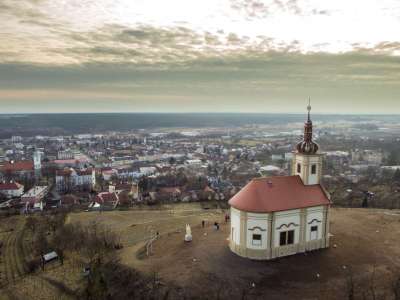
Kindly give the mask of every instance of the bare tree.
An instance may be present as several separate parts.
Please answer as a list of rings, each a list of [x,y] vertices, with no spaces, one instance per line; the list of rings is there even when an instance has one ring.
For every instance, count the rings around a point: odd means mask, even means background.
[[[394,296],[394,299],[396,300],[400,300],[400,275],[398,275],[395,279],[393,283],[392,288]]]
[[[25,226],[30,230],[31,230],[32,233],[34,233],[36,228],[38,224],[38,221],[36,217],[32,216],[28,216],[26,219],[26,221]]]
[[[348,271],[346,272],[346,286],[347,296],[348,300],[354,300],[355,295],[354,294],[354,279],[353,272],[351,268],[351,267],[345,269]]]

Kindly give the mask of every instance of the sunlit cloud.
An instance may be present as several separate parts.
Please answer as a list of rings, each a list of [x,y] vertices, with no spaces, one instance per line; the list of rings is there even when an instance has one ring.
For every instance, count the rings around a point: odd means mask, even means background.
[[[272,106],[268,105],[277,99],[288,101],[311,94],[321,97],[324,109],[328,107],[328,101],[351,101],[378,97],[391,103],[399,97],[400,35],[400,4],[395,0],[340,0],[332,1],[310,0],[204,0],[200,1],[112,0],[3,0],[0,4],[0,101],[22,100],[27,98],[65,103],[68,99],[81,99],[89,110],[94,100],[122,102],[133,110],[149,109],[140,99],[154,99],[155,103],[164,97],[174,103],[166,108],[173,110],[183,109],[172,99],[187,99],[189,110],[231,109],[245,111],[269,110]],[[218,98],[221,104],[215,107],[214,98]],[[246,100],[253,104],[245,108]]]
[[[6,53],[1,56],[1,61],[20,61],[40,63],[79,63],[94,59],[82,49],[91,48],[98,51],[96,60],[110,61],[110,52],[117,51],[111,48],[111,43],[116,42],[115,48],[120,47],[125,59],[131,57],[133,62],[138,62],[138,49],[166,52],[179,50],[179,54],[191,58],[195,56],[210,55],[219,56],[223,50],[247,49],[260,51],[281,50],[289,49],[303,53],[316,52],[342,53],[352,51],[357,48],[377,49],[391,55],[399,55],[398,32],[400,25],[400,9],[397,1],[375,1],[369,0],[359,1],[275,0],[177,1],[86,0],[58,1],[54,0],[4,0],[0,7],[0,17],[2,21],[0,52]]]

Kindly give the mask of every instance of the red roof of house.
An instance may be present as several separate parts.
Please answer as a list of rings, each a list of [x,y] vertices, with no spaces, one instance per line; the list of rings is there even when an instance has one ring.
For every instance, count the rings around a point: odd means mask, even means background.
[[[61,170],[56,170],[56,175],[59,176],[67,176],[65,177],[71,176],[71,175],[74,170],[73,168],[65,168]],[[83,176],[92,175],[93,170],[92,168],[88,168],[86,169],[81,169],[75,170],[76,174],[79,176]]]
[[[95,200],[96,202],[104,204],[105,203],[114,203],[118,201],[118,195],[115,193],[106,192],[102,192],[97,195]]]
[[[56,164],[59,164],[64,165],[62,164],[71,165],[82,163],[84,163],[88,162],[88,160],[83,158],[79,158],[81,159],[59,159],[52,161]]]
[[[24,187],[20,184],[16,182],[1,182],[0,185],[0,190],[17,190]]]
[[[56,170],[56,176],[66,176],[66,177],[71,175],[72,171],[72,169],[67,168],[60,170]]]
[[[21,161],[9,162],[5,162],[4,164],[0,166],[0,171],[6,172],[8,171],[12,172],[23,171],[33,171],[34,169],[34,165],[33,161],[23,160]]]
[[[229,204],[236,209],[249,212],[261,213],[272,212],[303,208],[330,204],[328,196],[320,184],[312,185],[304,185],[302,179],[297,175],[295,176],[279,176],[260,178],[256,178],[252,180],[241,190],[229,200]]]

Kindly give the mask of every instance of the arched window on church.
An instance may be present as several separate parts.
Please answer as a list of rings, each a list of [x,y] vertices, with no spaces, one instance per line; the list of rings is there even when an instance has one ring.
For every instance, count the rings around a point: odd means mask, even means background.
[[[313,164],[311,167],[311,174],[316,174],[317,172],[316,173],[317,169],[317,168],[316,164]]]
[[[299,162],[297,165],[297,173],[301,173],[301,165]]]

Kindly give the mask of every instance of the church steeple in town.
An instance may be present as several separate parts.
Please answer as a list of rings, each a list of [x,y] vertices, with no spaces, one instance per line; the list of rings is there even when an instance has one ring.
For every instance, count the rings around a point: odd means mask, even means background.
[[[298,175],[302,178],[304,185],[318,184],[322,175],[322,155],[318,154],[319,147],[318,144],[313,141],[313,124],[311,118],[311,103],[309,98],[307,109],[307,119],[304,125],[304,134],[302,140],[296,145],[296,149],[294,157],[292,173],[294,175]]]
[[[309,103],[307,107],[308,113],[307,121],[305,122],[304,129],[304,133],[303,140],[297,144],[296,149],[298,153],[306,154],[310,154],[311,155],[316,154],[319,148],[318,144],[316,143],[312,140],[313,130],[313,126],[310,115],[311,110],[311,106],[310,97],[309,99]]]

